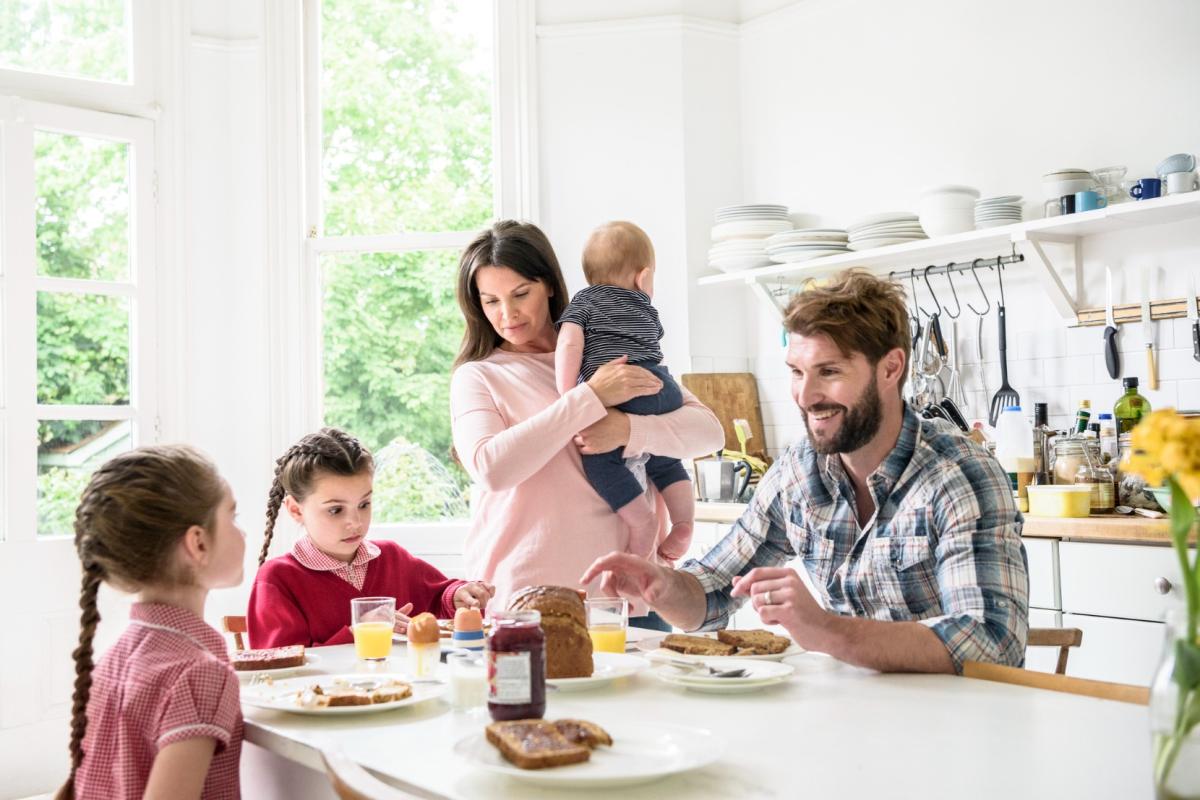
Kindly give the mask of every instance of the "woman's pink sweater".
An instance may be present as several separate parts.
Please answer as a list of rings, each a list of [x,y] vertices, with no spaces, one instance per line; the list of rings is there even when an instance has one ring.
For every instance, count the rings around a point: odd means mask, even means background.
[[[554,354],[520,354],[497,350],[488,358],[459,366],[451,378],[452,435],[458,456],[478,487],[465,552],[468,576],[497,585],[491,609],[504,608],[513,592],[525,586],[548,584],[578,587],[578,577],[598,556],[627,547],[628,529],[586,481],[573,435],[604,417],[606,410],[589,386],[583,383],[560,397],[555,384]],[[625,452],[627,458],[645,453],[686,459],[712,453],[723,447],[723,431],[716,416],[685,390],[683,408],[662,416],[630,416],[630,437]],[[666,531],[665,511],[659,501],[660,542]]]

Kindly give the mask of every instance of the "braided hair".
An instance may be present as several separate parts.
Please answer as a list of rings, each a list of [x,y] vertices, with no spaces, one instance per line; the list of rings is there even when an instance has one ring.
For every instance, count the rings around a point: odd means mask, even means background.
[[[95,471],[83,493],[75,517],[75,546],[83,568],[80,597],[81,629],[78,647],[74,650],[75,672],[70,741],[71,774],[55,797],[68,800],[74,796],[74,777],[84,758],[83,742],[87,724],[87,708],[92,682],[94,637],[100,618],[96,600],[101,582],[125,591],[136,591],[148,586],[167,586],[190,582],[191,576],[180,572],[173,559],[177,543],[192,525],[210,528],[227,487],[212,463],[195,449],[178,445],[143,447],[114,457]]]
[[[283,500],[288,494],[300,503],[310,494],[317,478],[324,474],[350,477],[374,470],[374,462],[371,453],[358,439],[337,428],[327,427],[304,437],[285,452],[276,462],[274,478],[268,497],[264,540],[259,559],[260,567],[266,561],[276,522]]]

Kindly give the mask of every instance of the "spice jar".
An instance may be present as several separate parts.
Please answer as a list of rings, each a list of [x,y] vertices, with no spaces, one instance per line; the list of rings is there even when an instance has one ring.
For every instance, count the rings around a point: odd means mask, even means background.
[[[540,624],[540,613],[535,610],[495,613],[487,642],[488,709],[493,720],[502,721],[518,719],[541,718],[545,711],[545,636]]]
[[[1080,465],[1073,482],[1079,484],[1088,484],[1091,488],[1090,514],[1115,514],[1115,484],[1112,472],[1104,465],[1095,462]]]

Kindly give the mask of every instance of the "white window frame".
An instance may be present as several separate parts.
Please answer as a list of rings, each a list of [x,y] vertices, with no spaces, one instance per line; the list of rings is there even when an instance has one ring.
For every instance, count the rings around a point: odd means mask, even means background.
[[[322,231],[321,118],[319,99],[320,52],[319,43],[320,0],[303,0],[302,19],[267,8],[267,89],[294,90],[296,73],[304,75],[296,102],[285,100],[268,110],[268,137],[281,143],[275,154],[275,166],[268,166],[268,183],[294,197],[303,197],[302,204],[280,200],[268,237],[279,245],[268,261],[273,285],[279,288],[272,296],[272,406],[277,412],[271,437],[274,450],[281,452],[299,437],[323,424],[324,378],[322,336],[323,325],[321,259],[323,254],[383,252],[395,254],[434,250],[462,250],[478,231],[422,232],[357,236],[324,236]],[[535,0],[492,0],[494,18],[493,143],[494,207],[496,218],[538,219],[535,42]],[[466,520],[445,522],[391,523],[372,526],[378,535],[408,540],[436,529],[441,541],[466,534]],[[290,131],[298,135],[298,141],[288,141]]]
[[[76,107],[141,116],[152,116],[158,112],[154,105],[155,91],[155,33],[159,28],[159,13],[164,0],[125,0],[131,26],[130,43],[131,50],[130,79],[128,83],[0,67],[0,84],[6,93]]]
[[[0,488],[5,494],[0,517],[0,542],[56,541],[62,537],[37,535],[37,425],[43,420],[130,420],[134,445],[157,439],[157,405],[155,314],[156,243],[155,154],[154,122],[145,119],[11,97],[0,98],[0,259],[4,265],[0,280],[0,339],[3,343],[3,409],[0,413],[0,477],[8,477]],[[34,133],[41,130],[128,143],[130,171],[130,262],[128,279],[118,281],[69,279],[37,275],[36,249]],[[41,404],[37,402],[37,295],[39,291],[128,298],[130,313],[130,401],[128,405],[85,405]]]

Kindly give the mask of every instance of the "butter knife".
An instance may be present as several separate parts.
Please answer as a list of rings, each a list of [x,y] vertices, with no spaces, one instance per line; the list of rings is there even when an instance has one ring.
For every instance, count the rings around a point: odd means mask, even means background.
[[[1195,278],[1192,277],[1189,284],[1189,292],[1187,304],[1188,310],[1188,318],[1191,322],[1191,326],[1193,347],[1193,359],[1200,362],[1200,313],[1198,313]]]

